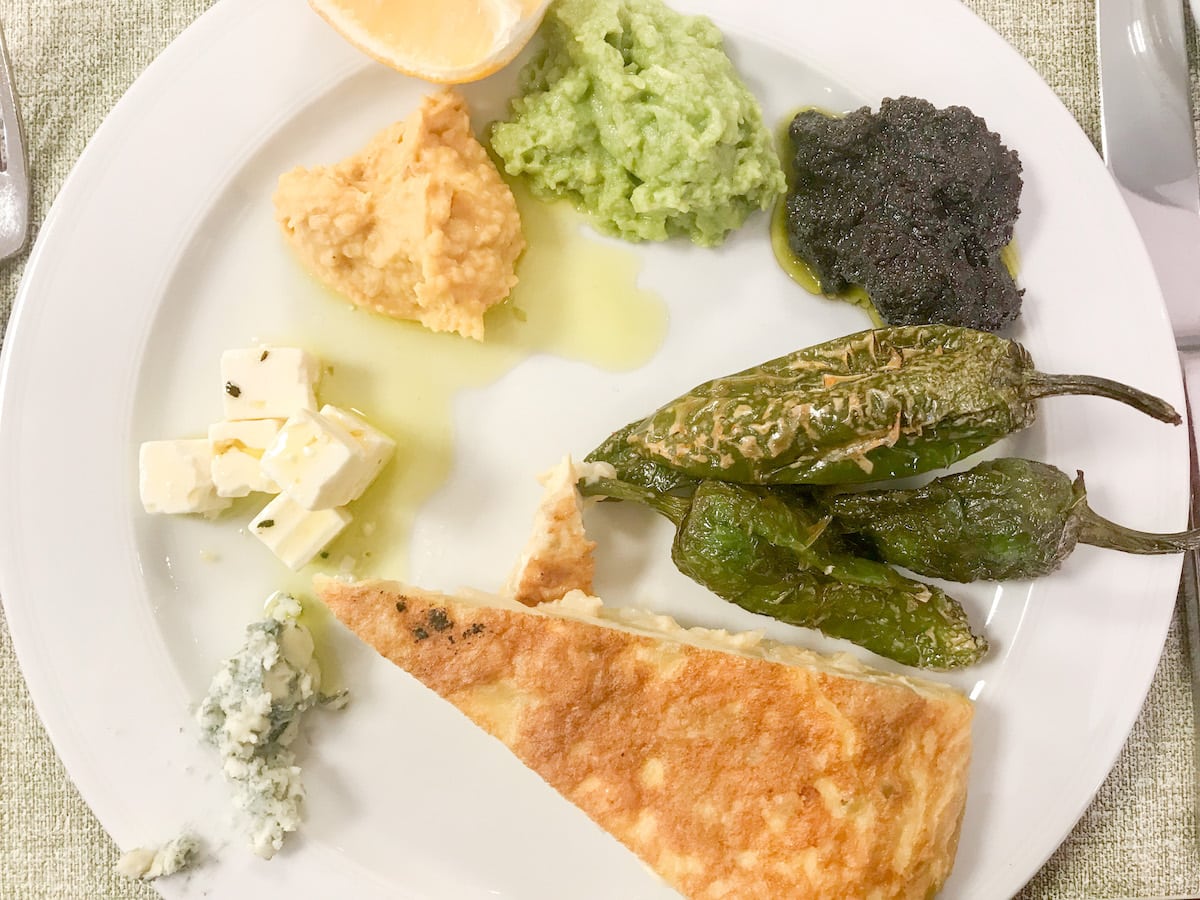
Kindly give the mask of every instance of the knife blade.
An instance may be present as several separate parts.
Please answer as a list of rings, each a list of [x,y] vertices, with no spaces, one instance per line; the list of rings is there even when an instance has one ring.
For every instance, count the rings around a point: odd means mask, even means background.
[[[1097,15],[1102,153],[1138,225],[1155,268],[1179,346],[1200,349],[1200,303],[1196,303],[1196,279],[1200,266],[1192,262],[1200,245],[1200,183],[1198,179],[1182,0],[1097,0]]]
[[[1160,284],[1180,354],[1189,409],[1191,456],[1191,519],[1195,525],[1200,507],[1200,472],[1197,468],[1197,424],[1193,412],[1200,412],[1200,194],[1187,57],[1183,0],[1097,0],[1097,37],[1103,154],[1142,236]],[[1197,805],[1196,820],[1200,824],[1200,586],[1197,581],[1200,561],[1194,552],[1185,555],[1179,598],[1183,607],[1189,652],[1196,732],[1194,743]]]

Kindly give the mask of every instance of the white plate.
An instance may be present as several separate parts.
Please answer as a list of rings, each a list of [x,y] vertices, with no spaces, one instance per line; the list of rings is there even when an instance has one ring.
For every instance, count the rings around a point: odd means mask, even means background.
[[[313,293],[276,236],[269,199],[275,175],[294,164],[333,160],[409,110],[426,88],[363,59],[292,0],[229,0],[214,7],[150,67],[104,123],[58,198],[29,263],[6,345],[0,428],[0,571],[8,620],[31,692],[73,780],[122,847],[164,838],[190,824],[209,839],[209,861],[190,877],[161,883],[167,896],[287,896],[587,898],[670,897],[638,861],[455,712],[335,628],[323,636],[356,700],[343,714],[313,714],[301,752],[310,795],[309,822],[273,862],[254,859],[228,824],[227,801],[213,755],[199,744],[189,711],[283,572],[234,525],[145,517],[137,503],[135,449],[141,439],[199,433],[217,414],[215,363],[222,349],[256,340],[315,339],[345,309]],[[772,122],[802,103],[839,107],[905,93],[973,107],[1022,154],[1026,183],[1018,232],[1026,308],[1017,333],[1045,370],[1091,372],[1132,382],[1181,406],[1179,373],[1167,320],[1143,248],[1094,150],[1060,103],[1019,56],[954,0],[721,3],[677,3],[713,15]],[[1173,605],[1180,562],[1079,549],[1060,573],[1037,583],[955,589],[995,646],[987,662],[952,679],[977,699],[976,755],[957,866],[946,897],[1008,898],[1032,875],[1081,814],[1118,753],[1151,679]],[[497,586],[520,546],[537,494],[534,473],[695,382],[866,325],[858,310],[803,295],[773,265],[760,215],[718,252],[677,244],[642,248],[642,283],[667,299],[671,330],[651,363],[623,374],[549,356],[531,358],[492,386],[463,392],[455,403],[456,463],[445,487],[420,511],[406,574],[429,587]],[[1185,524],[1186,434],[1101,399],[1045,400],[1040,421],[1003,448],[1087,472],[1096,509],[1138,528],[1171,531]],[[630,510],[598,516],[603,589],[613,604],[649,603],[693,621],[756,627],[761,621],[719,602],[673,571],[663,551],[664,529],[652,527],[645,545],[618,536],[649,521]],[[360,367],[364,407],[385,418],[421,387],[373,382],[372,349],[340,348],[337,363]],[[481,120],[498,113],[515,76],[512,69],[468,91]],[[824,647],[813,634],[772,624],[772,634]]]

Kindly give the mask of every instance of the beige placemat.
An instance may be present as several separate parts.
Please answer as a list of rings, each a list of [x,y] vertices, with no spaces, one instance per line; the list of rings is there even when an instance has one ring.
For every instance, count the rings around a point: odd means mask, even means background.
[[[1181,629],[1177,615],[1145,707],[1112,774],[1073,833],[1021,895],[1023,900],[1196,894],[1200,889],[1200,868],[1192,761],[1192,711]],[[64,178],[108,110],[160,49],[208,6],[207,0],[0,0],[0,20],[5,28],[26,123],[34,188],[34,221],[40,223]],[[152,888],[115,878],[110,872],[119,853],[69,781],[38,721],[18,670],[6,627],[0,624],[0,899],[5,900],[58,898],[154,898]],[[1021,50],[1054,88],[1095,141],[1099,130],[1092,2],[1078,0],[967,0],[968,4]],[[6,321],[24,259],[0,263],[0,321]]]

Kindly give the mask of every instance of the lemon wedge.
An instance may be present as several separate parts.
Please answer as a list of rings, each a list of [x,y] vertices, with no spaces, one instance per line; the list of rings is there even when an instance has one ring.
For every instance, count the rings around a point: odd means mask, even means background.
[[[310,6],[352,45],[390,67],[425,80],[442,83],[460,83],[479,80],[509,63],[533,36],[551,0],[310,0]]]

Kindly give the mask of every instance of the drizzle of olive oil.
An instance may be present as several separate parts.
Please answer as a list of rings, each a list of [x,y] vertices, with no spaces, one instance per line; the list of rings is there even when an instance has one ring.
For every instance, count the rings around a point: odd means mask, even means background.
[[[862,285],[853,284],[841,292],[827,292],[822,289],[818,278],[810,263],[791,250],[787,228],[786,195],[776,203],[770,226],[770,240],[777,262],[791,280],[812,294],[861,306],[869,315],[874,327],[884,327],[885,323]],[[776,131],[777,148],[784,167],[787,184],[787,195],[792,192],[794,185],[794,174],[788,129],[795,116],[807,110],[816,110],[824,115],[837,118],[844,115],[814,106],[801,106],[784,118]],[[1019,260],[1014,237],[1001,251],[1000,258],[1012,278],[1016,280]]]
[[[819,281],[810,264],[791,250],[787,230],[786,197],[794,189],[794,177],[793,156],[789,134],[790,123],[801,113],[810,110],[815,110],[823,115],[834,116],[838,114],[817,106],[805,105],[796,108],[782,119],[775,132],[777,151],[784,169],[787,187],[784,197],[777,201],[770,223],[770,238],[773,251],[778,263],[790,279],[810,293],[817,295],[823,294]]]
[[[809,262],[795,254],[790,247],[787,230],[786,195],[777,202],[773,212],[770,227],[770,238],[773,251],[778,263],[790,279],[812,294],[851,303],[862,307],[868,314],[876,327],[882,327],[884,323],[876,310],[865,289],[858,285],[852,285],[844,291],[833,293],[823,292],[816,274]],[[777,150],[782,161],[787,183],[787,193],[790,194],[794,186],[793,156],[788,132],[790,124],[798,114],[810,110],[815,110],[825,116],[840,117],[844,114],[816,106],[808,105],[799,107],[783,118],[776,130]]]
[[[868,313],[875,327],[882,327],[884,323],[863,287],[859,285],[851,285],[844,291],[829,294],[822,290],[818,279],[810,264],[792,251],[788,240],[785,200],[779,200],[772,216],[770,231],[772,248],[778,263],[790,279],[812,294],[847,302],[860,306]]]
[[[309,278],[293,301],[305,325],[291,339],[321,358],[326,367],[318,391],[320,402],[356,409],[396,441],[396,454],[364,496],[349,507],[354,518],[344,533],[287,585],[302,595],[309,594],[312,574],[346,572],[358,577],[406,578],[409,537],[417,514],[448,476],[454,455],[453,398],[460,391],[487,386],[528,356],[544,353],[587,362],[609,371],[631,370],[647,362],[660,347],[667,328],[667,308],[659,296],[636,286],[641,262],[636,252],[584,229],[584,218],[566,203],[540,203],[519,183],[513,185],[528,247],[517,265],[518,283],[509,299],[486,313],[484,342],[430,331],[415,323],[395,320],[360,309]]]
[[[1000,259],[1011,277],[1015,280],[1017,278],[1019,267],[1019,256],[1015,236],[1002,249],[1000,253]]]

